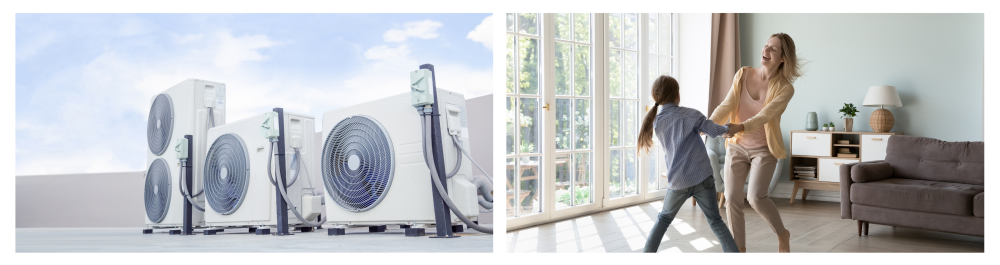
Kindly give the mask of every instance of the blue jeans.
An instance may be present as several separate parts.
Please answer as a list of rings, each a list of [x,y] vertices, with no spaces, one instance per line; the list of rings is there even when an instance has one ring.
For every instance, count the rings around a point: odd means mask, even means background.
[[[654,226],[651,231],[644,249],[645,253],[655,253],[659,246],[663,236],[684,202],[690,197],[694,197],[700,207],[705,215],[712,229],[722,246],[724,253],[740,252],[727,226],[723,221],[718,210],[714,180],[711,176],[701,183],[691,187],[679,190],[668,189],[664,198],[663,207]]]

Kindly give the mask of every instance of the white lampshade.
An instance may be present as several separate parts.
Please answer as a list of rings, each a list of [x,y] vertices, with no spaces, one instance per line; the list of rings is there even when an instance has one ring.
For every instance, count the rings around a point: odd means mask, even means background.
[[[872,107],[880,107],[883,105],[889,105],[897,107],[902,107],[902,104],[897,92],[896,88],[893,86],[870,86],[862,105]]]

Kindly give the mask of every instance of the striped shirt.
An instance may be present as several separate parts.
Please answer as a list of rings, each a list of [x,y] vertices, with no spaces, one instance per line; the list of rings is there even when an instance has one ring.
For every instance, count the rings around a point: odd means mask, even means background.
[[[678,190],[687,188],[699,184],[713,174],[704,143],[701,139],[699,132],[716,137],[728,132],[728,127],[716,124],[707,118],[698,110],[678,106],[672,103],[661,105],[662,109],[655,118],[653,128],[656,136],[663,148],[669,189]]]

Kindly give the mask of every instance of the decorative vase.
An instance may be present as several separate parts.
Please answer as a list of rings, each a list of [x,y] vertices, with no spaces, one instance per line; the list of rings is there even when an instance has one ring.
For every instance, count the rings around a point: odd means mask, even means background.
[[[845,132],[852,132],[853,120],[853,118],[845,118],[844,120],[844,124]]]
[[[822,131],[829,131],[829,127],[828,126],[824,126],[823,128],[822,126]]]
[[[809,112],[807,113],[806,124],[806,130],[811,131],[815,131],[819,128],[817,120],[817,113],[815,112]]]

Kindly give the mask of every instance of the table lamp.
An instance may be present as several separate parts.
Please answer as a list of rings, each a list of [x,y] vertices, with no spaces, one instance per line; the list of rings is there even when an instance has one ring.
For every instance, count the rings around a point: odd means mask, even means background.
[[[876,132],[889,132],[894,125],[894,118],[890,110],[884,109],[884,105],[891,105],[897,107],[903,107],[895,86],[870,86],[862,105],[864,106],[873,107],[877,106],[880,107],[871,114],[870,119],[870,127]]]

